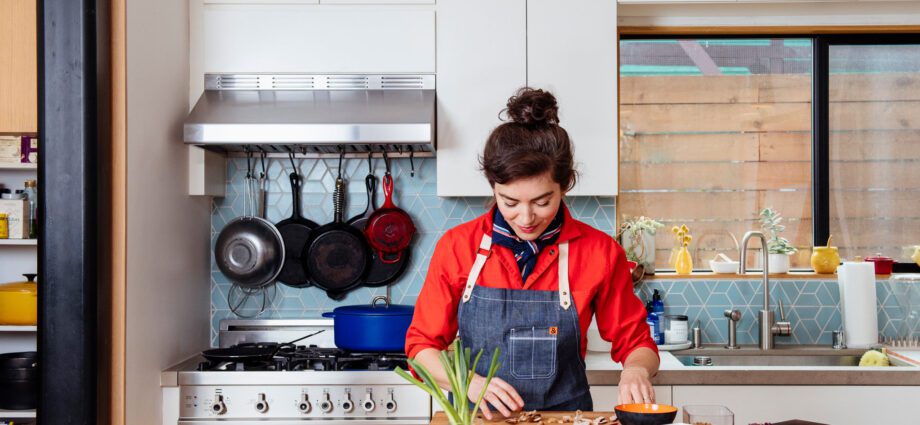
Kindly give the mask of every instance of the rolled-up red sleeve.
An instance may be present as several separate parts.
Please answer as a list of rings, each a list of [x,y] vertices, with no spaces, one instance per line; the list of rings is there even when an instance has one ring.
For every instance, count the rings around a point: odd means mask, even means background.
[[[458,331],[457,311],[463,288],[463,283],[459,281],[461,273],[453,239],[454,235],[449,231],[437,243],[429,265],[428,272],[415,306],[414,316],[406,335],[406,353],[409,358],[414,358],[422,349],[431,348],[445,350],[453,341]]]
[[[612,342],[611,357],[616,362],[621,363],[635,350],[641,347],[647,347],[658,353],[657,347],[650,334],[650,329],[646,322],[646,312],[642,302],[633,291],[633,286],[624,250],[619,244],[612,242],[610,262],[608,270],[611,270],[609,281],[605,284],[600,285],[595,302],[595,312],[599,331],[603,339]]]

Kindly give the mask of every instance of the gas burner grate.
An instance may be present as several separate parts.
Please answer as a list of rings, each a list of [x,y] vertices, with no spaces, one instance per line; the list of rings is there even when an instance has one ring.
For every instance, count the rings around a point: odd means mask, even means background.
[[[320,348],[313,346],[283,346],[271,361],[247,361],[227,362],[205,361],[199,363],[197,370],[202,371],[385,371],[392,370],[398,367],[407,368],[407,356],[403,353],[353,353],[334,348]]]

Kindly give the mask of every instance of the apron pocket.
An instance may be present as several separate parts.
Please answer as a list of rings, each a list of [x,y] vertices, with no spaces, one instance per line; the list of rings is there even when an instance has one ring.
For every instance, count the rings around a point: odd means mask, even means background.
[[[556,346],[558,330],[554,327],[544,326],[542,327],[515,327],[510,330],[509,342],[511,362],[511,375],[518,379],[540,379],[552,377],[556,370]]]

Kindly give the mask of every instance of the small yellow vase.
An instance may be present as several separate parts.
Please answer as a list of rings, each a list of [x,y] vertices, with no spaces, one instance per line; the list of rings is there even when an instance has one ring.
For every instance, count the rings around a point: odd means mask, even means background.
[[[916,262],[917,265],[920,266],[920,245],[919,245],[915,247],[915,250],[911,258],[912,260]]]
[[[693,269],[692,258],[687,247],[681,247],[676,257],[675,264],[675,269],[677,274],[686,275],[691,274]]]
[[[814,247],[810,262],[816,273],[823,274],[834,274],[840,262],[840,259],[837,247]]]

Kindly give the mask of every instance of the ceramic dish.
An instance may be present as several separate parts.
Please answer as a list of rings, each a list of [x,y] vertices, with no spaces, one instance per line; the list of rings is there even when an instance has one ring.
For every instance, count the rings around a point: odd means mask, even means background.
[[[737,273],[739,268],[740,263],[737,261],[722,261],[710,260],[709,264],[714,273],[726,274]]]
[[[678,409],[674,406],[659,404],[623,404],[615,407],[616,414],[622,425],[652,425],[671,424],[676,417]]]

